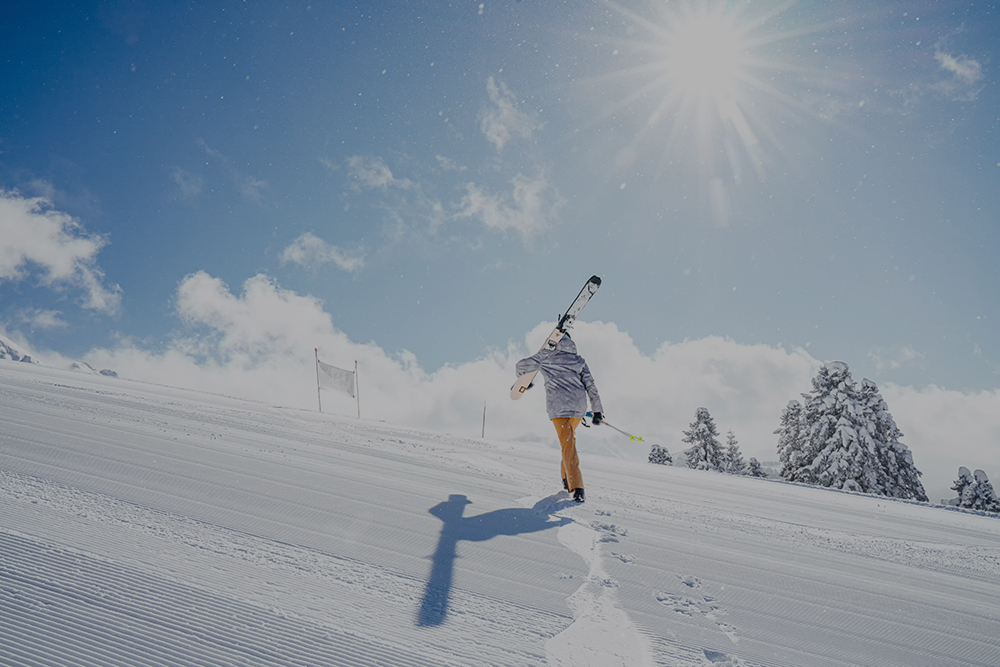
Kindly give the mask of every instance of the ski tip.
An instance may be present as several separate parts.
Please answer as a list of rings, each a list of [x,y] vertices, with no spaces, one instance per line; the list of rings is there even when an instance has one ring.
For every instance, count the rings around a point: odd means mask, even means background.
[[[599,286],[600,286],[602,281],[600,277],[596,275],[594,275],[590,278],[589,282],[593,283]]]

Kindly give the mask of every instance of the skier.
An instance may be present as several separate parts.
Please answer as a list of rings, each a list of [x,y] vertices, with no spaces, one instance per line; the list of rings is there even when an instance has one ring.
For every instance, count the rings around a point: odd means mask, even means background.
[[[575,440],[575,431],[585,414],[588,396],[592,408],[594,424],[600,424],[603,419],[603,408],[593,377],[585,360],[577,354],[577,347],[568,334],[564,334],[554,349],[544,349],[532,356],[519,361],[516,366],[518,376],[540,370],[544,377],[547,412],[555,427],[561,445],[562,455],[561,468],[564,488],[573,495],[573,499],[580,503],[584,502],[584,487]]]

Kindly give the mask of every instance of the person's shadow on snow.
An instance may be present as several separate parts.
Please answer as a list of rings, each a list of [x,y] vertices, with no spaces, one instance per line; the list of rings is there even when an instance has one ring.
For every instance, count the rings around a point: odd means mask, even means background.
[[[433,558],[430,575],[417,617],[417,625],[423,627],[441,625],[447,616],[457,545],[460,540],[485,541],[501,535],[516,535],[540,531],[570,523],[570,519],[561,516],[557,521],[550,521],[547,512],[553,509],[539,504],[533,509],[514,508],[498,510],[470,517],[463,517],[465,506],[471,503],[464,494],[452,494],[447,501],[432,507],[429,512],[444,522]]]

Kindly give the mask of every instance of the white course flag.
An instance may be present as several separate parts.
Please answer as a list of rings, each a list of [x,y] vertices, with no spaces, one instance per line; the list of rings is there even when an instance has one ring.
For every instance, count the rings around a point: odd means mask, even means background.
[[[342,391],[346,393],[351,397],[355,397],[355,372],[346,370],[332,366],[317,360],[319,386],[324,389],[330,389]]]

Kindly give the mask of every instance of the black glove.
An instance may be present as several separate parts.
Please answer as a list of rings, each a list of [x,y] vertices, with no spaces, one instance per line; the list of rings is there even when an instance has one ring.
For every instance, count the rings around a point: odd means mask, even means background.
[[[592,422],[594,425],[598,425],[602,422],[604,418],[602,412],[593,412]]]

